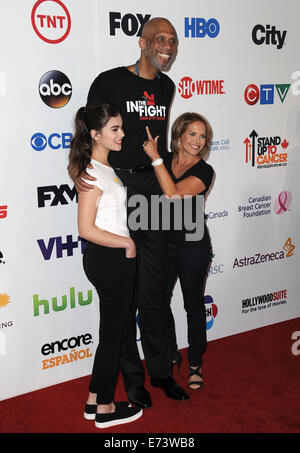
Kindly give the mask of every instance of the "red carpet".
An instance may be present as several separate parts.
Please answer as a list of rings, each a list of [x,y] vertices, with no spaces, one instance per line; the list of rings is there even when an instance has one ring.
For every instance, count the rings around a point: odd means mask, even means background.
[[[144,411],[143,417],[134,423],[99,431],[107,434],[116,433],[296,433],[300,431],[300,355],[293,355],[291,349],[293,342],[291,336],[294,331],[300,331],[300,318],[209,342],[203,368],[205,385],[199,392],[188,391],[192,398],[185,402],[176,402],[165,397],[160,389],[150,387],[148,378],[145,385],[152,393],[153,407]],[[97,433],[94,423],[84,420],[82,416],[89,381],[89,377],[85,377],[0,402],[0,433]],[[186,388],[187,365],[186,350],[183,350],[184,358],[180,373],[174,369],[174,375],[179,384]],[[116,400],[127,398],[120,378],[116,394]]]

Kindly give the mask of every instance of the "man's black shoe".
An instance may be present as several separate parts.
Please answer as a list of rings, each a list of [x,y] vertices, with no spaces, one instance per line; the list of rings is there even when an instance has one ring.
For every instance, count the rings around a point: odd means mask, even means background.
[[[190,398],[188,394],[177,384],[173,377],[166,377],[168,378],[161,379],[151,378],[151,385],[154,387],[162,388],[164,391],[166,396],[173,399],[180,400],[187,400]]]
[[[128,400],[133,404],[141,408],[148,408],[152,406],[152,402],[151,397],[149,393],[145,388],[144,386],[136,386],[128,389],[127,393],[128,395]]]

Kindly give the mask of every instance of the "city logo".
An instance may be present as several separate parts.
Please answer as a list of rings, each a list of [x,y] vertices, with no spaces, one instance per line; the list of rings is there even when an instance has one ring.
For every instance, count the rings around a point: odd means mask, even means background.
[[[191,77],[188,76],[181,78],[181,79],[178,85],[178,91],[181,96],[185,99],[189,99],[194,95],[218,95],[227,94],[224,90],[224,80],[198,80],[194,81]]]
[[[48,206],[57,206],[58,204],[65,205],[74,200],[75,199],[78,203],[78,194],[74,185],[72,189],[71,189],[68,184],[63,184],[58,187],[54,185],[50,186],[37,187],[38,208],[45,207],[47,199],[52,202]]]
[[[9,305],[10,301],[10,296],[6,293],[0,293],[0,309],[5,308]]]
[[[58,312],[63,311],[69,306],[70,309],[74,309],[77,305],[82,306],[86,306],[91,304],[93,300],[93,295],[92,290],[88,290],[86,295],[84,298],[83,292],[77,292],[77,297],[75,291],[75,287],[71,287],[68,294],[61,295],[61,301],[58,300],[58,297],[51,297],[51,299],[40,299],[40,296],[37,294],[33,295],[33,312],[35,317],[40,315],[40,309],[43,310],[43,314],[46,315],[50,313],[50,308],[54,312]],[[51,300],[51,302],[48,301]]]
[[[204,297],[204,301],[206,313],[206,330],[207,330],[211,329],[214,323],[214,321],[218,313],[218,309],[216,304],[214,303],[213,298],[209,295],[205,296]]]
[[[286,150],[289,145],[289,143],[286,139],[282,140],[279,136],[263,137],[259,137],[257,132],[254,129],[244,141],[245,147],[245,162],[253,167],[257,166],[257,169],[262,168],[269,168],[276,167],[287,166],[287,162],[288,154]]]
[[[66,240],[64,243],[62,237],[53,237],[49,238],[47,245],[43,239],[37,240],[40,250],[43,256],[44,260],[50,260],[52,256],[54,249],[56,250],[56,258],[63,258],[63,252],[66,251],[68,256],[73,256],[73,250],[80,248],[80,252],[83,254],[86,243],[87,242],[78,235],[77,240],[73,240],[73,235],[66,235]],[[78,246],[80,242],[80,247]]]
[[[0,251],[0,264],[5,264],[3,253]]]
[[[236,267],[240,268],[268,262],[272,261],[276,261],[293,256],[293,254],[295,247],[292,243],[290,238],[288,238],[283,247],[282,250],[276,251],[269,253],[264,254],[258,253],[252,256],[248,257],[240,258],[234,258],[233,269]]]
[[[7,211],[8,207],[7,205],[3,205],[1,206],[0,204],[0,220],[1,218],[3,219],[7,217]]]
[[[138,113],[140,120],[166,120],[166,106],[160,105],[156,105],[156,102],[154,94],[150,93],[145,90],[142,95],[140,100],[135,101],[131,100],[126,101],[126,109],[127,113]]]
[[[122,29],[123,33],[130,37],[135,35],[139,37],[141,36],[144,25],[148,22],[151,16],[150,14],[143,15],[141,14],[125,14],[123,17],[120,12],[110,12],[109,15],[110,35],[115,37],[117,29]]]
[[[30,142],[32,149],[39,152],[44,150],[48,146],[51,150],[65,149],[69,149],[73,135],[72,133],[52,133],[47,137],[44,133],[38,132],[31,136]]]
[[[52,44],[56,44],[65,40],[69,33],[71,28],[71,18],[68,10],[61,0],[38,0],[34,5],[31,14],[31,20],[32,26],[37,36],[45,42]]]
[[[254,25],[252,32],[252,38],[253,42],[257,45],[263,45],[261,44],[270,45],[274,45],[278,49],[282,49],[284,44],[287,32],[286,30],[283,31],[277,30],[275,26],[267,25],[265,26],[261,24]]]
[[[287,212],[285,211],[290,211],[289,207],[290,207],[292,199],[292,196],[290,191],[282,191],[278,196],[275,201],[274,204],[274,209],[275,213],[279,215],[280,214]]]
[[[242,307],[242,314],[247,314],[252,312],[263,311],[270,308],[282,305],[287,303],[287,291],[285,288],[284,290],[280,290],[265,294],[259,295],[260,296],[249,297],[242,300],[241,309]]]
[[[90,350],[87,346],[93,343],[91,334],[87,333],[86,334],[77,336],[78,337],[65,338],[62,340],[57,340],[51,343],[47,343],[42,346],[41,350],[42,356],[47,356],[51,354],[58,354],[53,357],[42,360],[42,370],[47,369],[58,366],[74,362],[74,361],[81,360],[92,357]],[[75,349],[79,347],[79,351]]]
[[[206,21],[204,18],[194,18],[184,17],[184,23],[185,37],[187,38],[191,37],[192,38],[204,38],[206,35],[210,38],[214,38],[219,35],[220,27],[219,23],[216,19],[212,18]]]
[[[246,88],[244,92],[244,99],[248,105],[255,105],[259,100],[261,105],[274,104],[274,96],[275,88],[280,99],[282,104],[283,103],[289,90],[291,84],[261,84],[259,89],[256,84],[249,84]]]
[[[59,71],[55,70],[51,70],[44,74],[41,79],[39,83],[39,93],[41,98],[44,103],[50,107],[55,108],[60,108],[65,106],[69,101],[72,95],[72,88],[71,83],[67,76],[63,73]]]

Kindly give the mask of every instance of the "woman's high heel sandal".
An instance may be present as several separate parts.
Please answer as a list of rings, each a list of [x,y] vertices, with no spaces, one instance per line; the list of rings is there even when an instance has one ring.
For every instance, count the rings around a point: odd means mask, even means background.
[[[200,373],[201,366],[194,368],[190,366],[189,367],[189,378],[195,375],[201,378],[202,379],[194,380],[189,380],[188,383],[188,387],[192,390],[199,390],[203,385],[203,378],[201,372]]]
[[[181,354],[178,350],[173,353],[173,366],[177,365],[178,369],[178,373],[180,370],[180,369],[182,361],[182,356]]]

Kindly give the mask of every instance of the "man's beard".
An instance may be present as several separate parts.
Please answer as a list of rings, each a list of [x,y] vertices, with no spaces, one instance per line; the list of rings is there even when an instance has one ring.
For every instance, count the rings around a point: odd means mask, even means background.
[[[175,59],[176,53],[171,54],[169,60],[164,64],[160,64],[157,59],[155,55],[153,53],[151,49],[151,44],[148,42],[145,50],[144,53],[149,62],[153,65],[156,70],[161,71],[168,71],[170,68]]]

